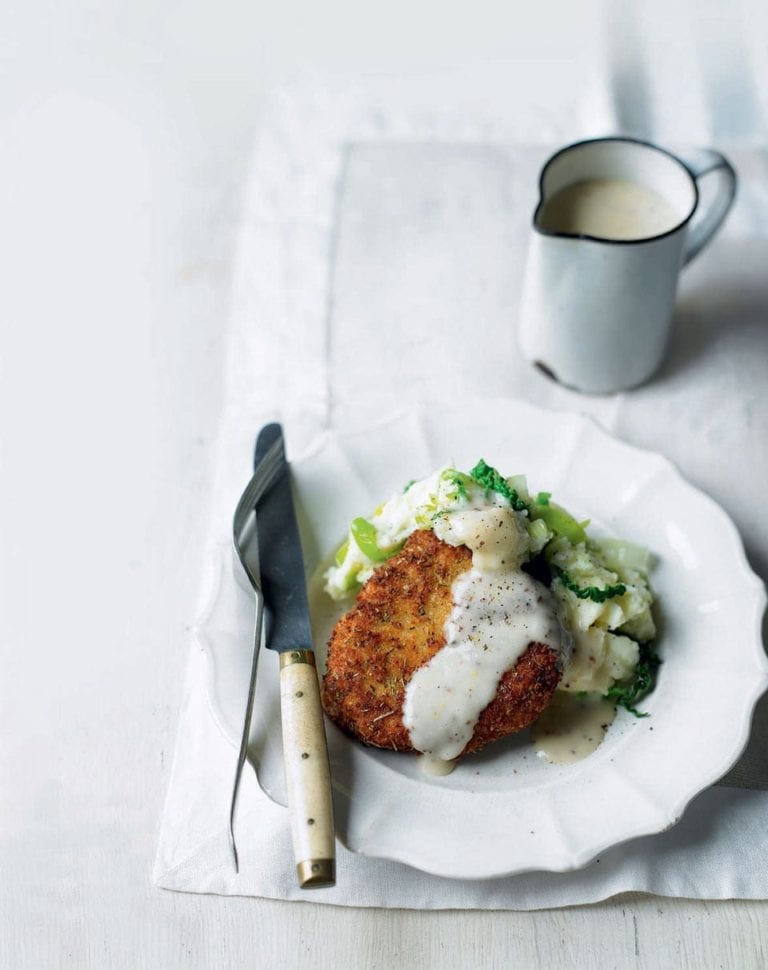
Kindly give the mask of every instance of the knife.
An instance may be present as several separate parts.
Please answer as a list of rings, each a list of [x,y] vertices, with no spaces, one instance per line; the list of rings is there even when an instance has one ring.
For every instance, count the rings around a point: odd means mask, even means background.
[[[271,487],[257,506],[257,544],[266,622],[264,646],[277,652],[280,658],[280,688],[283,752],[294,855],[299,884],[303,889],[330,886],[335,883],[335,839],[329,761],[310,622],[302,550],[291,491],[291,475],[284,450]],[[261,432],[268,440],[283,439],[280,425],[270,425]]]

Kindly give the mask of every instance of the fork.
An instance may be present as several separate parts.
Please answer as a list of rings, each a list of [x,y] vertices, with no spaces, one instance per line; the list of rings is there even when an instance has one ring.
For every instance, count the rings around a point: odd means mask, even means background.
[[[267,425],[261,432],[257,442],[255,471],[239,500],[233,518],[233,543],[236,554],[255,594],[256,614],[249,687],[242,734],[230,806],[229,827],[229,840],[236,872],[239,872],[239,862],[234,832],[235,819],[240,782],[246,758],[254,700],[257,669],[262,633],[264,603],[259,570],[252,557],[245,554],[246,545],[245,530],[253,518],[253,527],[248,538],[252,546],[257,526],[256,506],[273,482],[277,469],[281,466],[284,456],[283,438],[279,433],[279,425]],[[276,429],[277,437],[269,444],[274,433],[272,429]]]

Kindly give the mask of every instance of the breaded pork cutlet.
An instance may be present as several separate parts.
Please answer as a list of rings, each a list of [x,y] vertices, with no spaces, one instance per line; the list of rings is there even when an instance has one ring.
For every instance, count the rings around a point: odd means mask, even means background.
[[[343,730],[367,744],[402,751],[414,750],[402,716],[406,686],[416,670],[428,662],[445,643],[444,627],[452,608],[451,586],[456,578],[472,566],[472,554],[466,546],[454,547],[439,540],[432,531],[420,530],[410,536],[401,552],[377,569],[358,594],[356,604],[336,625],[329,641],[327,668],[322,687],[322,701],[327,713]],[[488,743],[518,731],[532,723],[547,706],[562,674],[556,652],[545,645],[531,642],[514,667],[503,675],[494,700],[482,711],[471,738],[462,753],[474,752]]]

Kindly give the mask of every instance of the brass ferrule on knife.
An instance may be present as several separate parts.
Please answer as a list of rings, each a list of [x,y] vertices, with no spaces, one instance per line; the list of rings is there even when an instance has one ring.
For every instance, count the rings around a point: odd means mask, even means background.
[[[302,888],[320,888],[334,885],[336,877],[334,859],[313,859],[297,863],[296,868],[299,883]]]
[[[315,655],[313,650],[306,649],[284,651],[280,655],[279,662],[281,670],[292,664],[301,663],[316,667]]]

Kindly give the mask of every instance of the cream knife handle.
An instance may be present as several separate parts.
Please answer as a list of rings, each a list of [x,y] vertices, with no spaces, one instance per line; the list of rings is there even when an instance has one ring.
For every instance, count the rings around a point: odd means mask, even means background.
[[[298,649],[280,653],[280,678],[283,751],[294,854],[299,884],[303,888],[329,886],[335,884],[335,839],[329,762],[314,654],[312,650]]]

